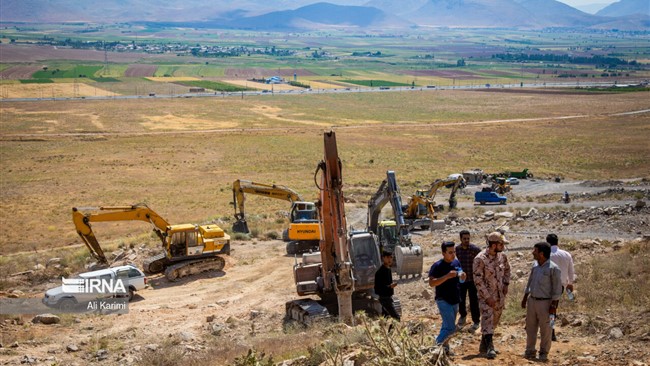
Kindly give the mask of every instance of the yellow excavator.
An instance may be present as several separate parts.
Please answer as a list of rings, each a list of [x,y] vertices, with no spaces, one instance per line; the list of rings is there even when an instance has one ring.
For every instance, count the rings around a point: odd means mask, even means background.
[[[511,191],[512,188],[509,182],[503,177],[495,177],[491,187],[493,191],[498,193],[499,194],[504,194]]]
[[[292,254],[302,253],[318,249],[320,238],[320,231],[318,222],[316,205],[312,202],[303,201],[299,194],[293,190],[285,186],[279,185],[271,185],[244,180],[235,180],[233,183],[233,203],[236,221],[232,228],[233,232],[250,233],[245,215],[245,194],[249,194],[260,195],[266,197],[290,201],[292,204],[290,216],[290,226],[283,234],[283,238],[288,242],[286,248],[287,254]]]
[[[436,204],[434,200],[438,190],[443,187],[451,189],[450,195],[448,201],[450,209],[454,209],[457,205],[456,194],[458,190],[464,188],[466,184],[464,179],[461,174],[453,174],[444,179],[439,179],[435,181],[425,190],[417,190],[415,194],[411,197],[408,204],[403,207],[406,223],[411,225],[412,228],[417,227],[424,230],[428,229],[433,224],[432,220],[436,219],[435,208]]]
[[[164,272],[168,280],[173,281],[181,277],[209,270],[222,270],[226,262],[220,255],[230,255],[230,237],[219,226],[212,224],[205,225],[187,224],[181,224],[171,225],[164,219],[145,204],[135,204],[137,205],[125,206],[77,207],[72,209],[73,222],[79,235],[89,250],[92,256],[101,264],[109,263],[92,229],[91,222],[108,222],[137,220],[148,222],[153,225],[153,230],[162,241],[163,252],[156,256],[145,259],[143,263],[144,271],[150,274]]]

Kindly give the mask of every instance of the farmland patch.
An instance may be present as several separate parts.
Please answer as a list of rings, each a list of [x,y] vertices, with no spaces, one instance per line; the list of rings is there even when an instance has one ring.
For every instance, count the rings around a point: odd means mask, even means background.
[[[158,67],[159,66],[153,65],[142,65],[136,64],[134,65],[130,65],[125,72],[125,77],[153,77]]]
[[[370,87],[393,86],[411,86],[411,84],[402,83],[383,80],[340,80],[340,82],[343,82],[358,85]]]
[[[0,79],[9,79],[13,80],[20,79],[27,79],[31,78],[34,73],[41,70],[43,66],[39,65],[32,65],[28,66],[14,66],[4,70],[0,72]],[[4,59],[4,53],[3,56]]]
[[[89,85],[84,83],[58,83],[36,84],[4,84],[0,86],[0,99],[11,98],[51,98],[93,96],[113,96],[118,94],[97,87],[93,85]]]
[[[192,81],[199,80],[198,78],[194,77],[157,77],[153,76],[155,77],[146,77],[148,80],[156,82],[169,82],[188,81]]]
[[[248,88],[230,84],[222,82],[202,80],[197,80],[195,81],[183,81],[178,84],[187,86],[207,89],[215,91],[232,92],[252,90]]]
[[[316,76],[317,74],[311,71],[304,69],[277,69],[255,68],[227,68],[224,73],[225,76],[231,78],[258,78],[274,76],[289,77],[295,76],[293,75],[306,77],[307,76]]]
[[[418,76],[428,76],[445,78],[464,79],[478,79],[483,77],[479,76],[472,72],[459,70],[434,70],[431,69],[427,70],[403,70],[399,72],[409,75]]]
[[[71,65],[68,67],[53,67],[45,69],[36,72],[31,76],[34,78],[82,78],[93,77],[97,72],[103,68],[103,66],[95,66],[81,65],[77,66]]]
[[[303,90],[299,87],[294,87],[290,85],[286,84],[272,84],[274,85],[259,82],[255,82],[244,80],[234,80],[231,79],[223,81],[230,84],[242,86],[251,90],[253,89],[266,90],[282,91],[287,90]],[[312,82],[307,82],[310,84]]]

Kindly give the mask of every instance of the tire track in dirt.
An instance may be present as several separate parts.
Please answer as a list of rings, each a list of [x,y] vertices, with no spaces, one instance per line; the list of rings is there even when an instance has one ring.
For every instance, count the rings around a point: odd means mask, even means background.
[[[262,128],[233,128],[175,131],[120,132],[69,133],[39,134],[0,134],[0,140],[7,141],[18,140],[26,138],[47,138],[70,137],[122,137],[145,136],[172,135],[197,134],[217,134],[263,132],[284,132],[303,131],[307,129],[311,129],[317,131],[321,131],[323,127],[284,127]],[[440,123],[396,123],[382,126],[383,129],[400,129],[406,127],[447,127],[492,124],[521,123],[549,121],[558,121],[599,117],[614,117],[624,115],[639,114],[650,113],[650,109],[622,112],[611,114],[577,115],[548,117],[528,118],[501,119],[497,120]],[[334,130],[363,129],[377,129],[377,124],[365,125],[330,126]]]

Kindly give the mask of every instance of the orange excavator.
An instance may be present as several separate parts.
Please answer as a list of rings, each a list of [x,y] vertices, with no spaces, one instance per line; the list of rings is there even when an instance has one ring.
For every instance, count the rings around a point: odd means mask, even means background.
[[[331,131],[324,134],[324,158],[317,167],[314,178],[321,195],[317,203],[321,233],[320,252],[303,255],[301,263],[295,263],[293,270],[297,293],[301,296],[317,295],[319,299],[305,298],[286,302],[286,317],[307,324],[319,319],[338,314],[339,320],[348,324],[353,324],[353,311],[361,310],[374,314],[381,314],[381,304],[372,297],[374,285],[374,275],[378,268],[382,265],[377,238],[373,233],[365,231],[356,231],[348,232],[344,204],[342,170],[342,165],[338,155],[335,132]],[[394,300],[397,311],[401,312],[399,301]],[[320,183],[316,182],[319,171],[321,174]]]

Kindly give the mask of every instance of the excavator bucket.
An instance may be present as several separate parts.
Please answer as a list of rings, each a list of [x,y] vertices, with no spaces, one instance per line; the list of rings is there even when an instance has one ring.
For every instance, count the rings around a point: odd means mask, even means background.
[[[416,245],[413,245],[409,247],[403,247],[399,246],[395,248],[394,255],[397,263],[396,267],[397,271],[396,271],[400,278],[404,276],[408,277],[410,275],[414,277],[418,277],[422,275],[423,265],[423,253],[421,247]]]
[[[247,223],[245,219],[241,219],[239,220],[238,220],[234,223],[232,228],[233,232],[240,233],[246,233],[246,234],[250,233]]]

